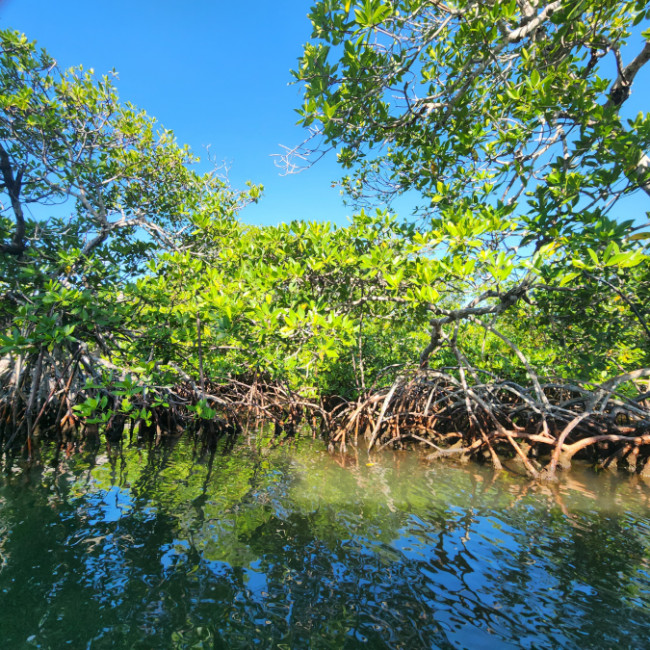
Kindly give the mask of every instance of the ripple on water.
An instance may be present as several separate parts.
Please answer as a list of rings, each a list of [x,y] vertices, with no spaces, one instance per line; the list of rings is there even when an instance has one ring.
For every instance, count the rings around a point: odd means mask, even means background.
[[[120,455],[70,463],[68,468],[29,477],[7,476],[0,485],[0,630],[6,648],[215,647],[529,648],[644,647],[650,627],[650,488],[640,479],[575,471],[553,485],[533,484],[509,473],[496,474],[484,468],[423,463],[414,453],[330,456],[313,444],[284,448],[260,456],[247,448],[209,459],[194,459],[191,448],[183,444],[151,452],[127,448]]]

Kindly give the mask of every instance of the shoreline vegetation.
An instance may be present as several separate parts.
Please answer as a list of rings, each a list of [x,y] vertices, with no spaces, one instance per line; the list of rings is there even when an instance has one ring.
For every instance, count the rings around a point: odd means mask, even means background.
[[[201,388],[190,382],[170,388],[154,389],[129,382],[133,413],[126,415],[116,406],[124,397],[124,383],[111,391],[105,386],[89,389],[88,381],[80,382],[84,368],[93,370],[86,360],[77,360],[55,381],[43,377],[34,383],[34,376],[23,385],[3,393],[0,403],[0,446],[8,462],[17,456],[38,462],[40,445],[53,442],[66,455],[98,445],[102,436],[110,447],[126,441],[148,441],[156,444],[185,435],[192,436],[205,449],[214,449],[222,439],[232,446],[237,438],[267,424],[273,427],[272,441],[307,435],[324,440],[330,450],[345,451],[348,445],[365,445],[368,451],[414,447],[427,452],[426,460],[451,458],[464,463],[470,460],[490,463],[494,469],[502,469],[502,459],[517,459],[531,478],[553,480],[558,469],[569,470],[574,455],[601,469],[623,467],[630,472],[650,476],[650,395],[645,390],[634,393],[620,391],[621,387],[650,376],[650,369],[631,372],[592,388],[577,384],[540,383],[536,376],[534,385],[527,388],[509,380],[480,382],[479,373],[451,368],[443,370],[401,369],[391,384],[371,389],[351,402],[337,395],[315,400],[267,378],[244,377],[219,383],[206,381]],[[28,393],[34,417],[17,409],[18,395]],[[102,406],[109,415],[99,418],[80,415],[88,407]],[[5,374],[3,386],[11,385]],[[50,374],[42,363],[41,372]]]
[[[264,424],[273,426],[276,439],[310,432],[336,449],[364,443],[372,452],[387,447],[420,446],[431,458],[475,459],[501,468],[503,458],[517,458],[530,477],[552,479],[574,459],[650,474],[650,224],[647,210],[621,215],[619,201],[632,195],[650,197],[650,115],[641,109],[633,119],[636,81],[650,59],[650,6],[643,2],[424,3],[419,0],[366,0],[362,3],[317,1],[309,14],[314,31],[293,74],[303,93],[298,113],[308,139],[282,157],[288,173],[335,152],[344,172],[339,185],[356,210],[346,227],[298,220],[276,226],[244,225],[237,216],[242,207],[261,198],[264,188],[252,183],[238,192],[145,112],[119,99],[111,75],[100,77],[80,66],[66,71],[21,33],[0,31],[0,462],[9,465],[18,457],[37,463],[39,445],[51,440],[66,454],[103,437],[110,446],[135,436],[156,441],[188,433],[209,446]],[[414,213],[401,220],[389,211],[392,199],[415,195]]]

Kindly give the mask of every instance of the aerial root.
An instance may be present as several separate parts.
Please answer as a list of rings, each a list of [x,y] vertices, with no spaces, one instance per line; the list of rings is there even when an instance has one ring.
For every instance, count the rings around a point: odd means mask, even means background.
[[[491,377],[485,383],[467,383],[467,376],[457,368],[403,371],[389,386],[370,389],[353,402],[337,397],[314,398],[315,391],[296,392],[285,384],[254,373],[217,382],[205,378],[199,387],[189,377],[173,388],[142,386],[113,365],[114,383],[101,379],[98,362],[81,349],[66,360],[55,359],[45,351],[32,359],[17,359],[5,364],[0,374],[0,455],[20,452],[29,459],[36,457],[40,440],[53,440],[67,450],[95,443],[103,433],[108,444],[117,444],[127,432],[131,440],[136,435],[156,442],[188,432],[204,445],[212,445],[223,437],[234,440],[241,431],[254,431],[262,425],[272,425],[272,439],[291,437],[306,429],[342,450],[365,439],[369,450],[417,445],[429,450],[429,457],[486,460],[499,470],[505,457],[516,458],[531,477],[554,479],[557,469],[569,467],[574,456],[584,458],[603,468],[625,464],[632,471],[650,475],[650,399],[637,388],[639,378],[650,377],[650,368],[622,375],[596,387],[578,383],[536,382],[530,387]]]
[[[156,443],[188,433],[204,444],[211,445],[223,437],[235,438],[238,433],[271,424],[274,437],[294,436],[301,427],[309,427],[313,436],[330,433],[331,416],[323,404],[305,397],[281,383],[253,374],[220,382],[205,380],[200,388],[187,376],[185,382],[170,388],[140,385],[126,372],[113,367],[115,381],[107,382],[99,375],[98,364],[80,354],[74,355],[64,364],[44,353],[34,360],[19,360],[11,366],[5,364],[0,393],[0,456],[19,453],[29,460],[37,460],[40,440],[56,441],[67,453],[96,443],[103,434],[108,444],[117,444],[127,435],[132,440],[135,434]]]
[[[616,466],[624,461],[633,472],[643,470],[650,455],[650,411],[646,393],[624,394],[617,389],[625,382],[650,375],[650,370],[645,369],[616,378],[600,386],[588,387],[576,383],[547,383],[532,387],[524,387],[512,381],[491,380],[485,383],[469,385],[456,377],[451,368],[446,371],[416,370],[401,375],[389,386],[372,391],[336,414],[332,425],[337,432],[332,441],[341,445],[351,433],[362,431],[370,449],[399,448],[413,443],[432,449],[429,458],[457,457],[489,460],[497,469],[501,466],[501,457],[515,457],[532,477],[554,478],[558,468],[567,468],[575,456],[587,458],[603,467]]]

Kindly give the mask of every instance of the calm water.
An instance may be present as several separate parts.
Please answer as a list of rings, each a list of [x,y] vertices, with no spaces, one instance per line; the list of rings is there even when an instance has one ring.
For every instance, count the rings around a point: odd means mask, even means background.
[[[9,648],[431,648],[575,648],[650,647],[650,485],[640,479],[575,472],[555,486],[539,486],[511,473],[496,475],[486,469],[424,463],[413,453],[386,454],[369,460],[366,455],[331,456],[312,444],[260,454],[245,445],[230,454],[197,460],[189,445],[182,443],[172,448],[150,452],[131,448],[113,456],[77,457],[61,468],[0,477],[0,648]]]

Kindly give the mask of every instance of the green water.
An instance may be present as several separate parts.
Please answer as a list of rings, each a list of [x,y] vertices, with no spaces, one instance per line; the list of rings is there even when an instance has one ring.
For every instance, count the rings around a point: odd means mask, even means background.
[[[574,472],[555,485],[536,485],[513,473],[494,474],[483,468],[428,464],[412,453],[386,454],[369,459],[366,455],[331,456],[314,443],[259,454],[251,442],[229,455],[197,458],[188,443],[151,451],[127,448],[110,456],[80,456],[40,472],[9,472],[0,478],[0,649],[9,648],[447,648],[637,648],[650,646],[650,487],[641,478]]]

